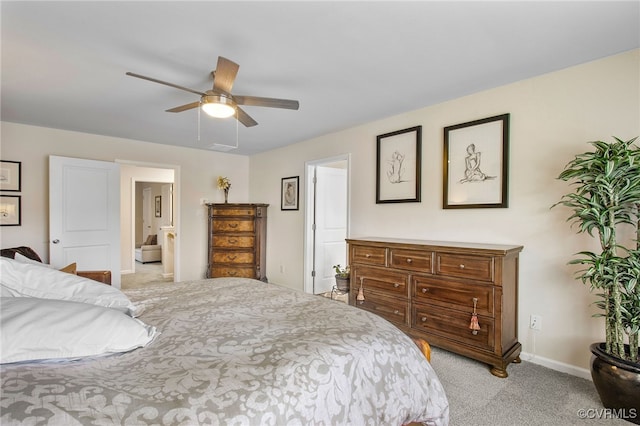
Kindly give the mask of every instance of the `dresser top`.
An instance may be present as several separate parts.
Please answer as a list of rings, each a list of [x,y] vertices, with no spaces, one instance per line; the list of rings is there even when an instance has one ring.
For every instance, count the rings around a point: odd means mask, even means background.
[[[345,239],[350,244],[362,244],[380,246],[387,246],[391,245],[398,246],[416,246],[438,250],[455,249],[471,249],[495,252],[505,254],[509,252],[520,252],[524,246],[516,245],[495,244],[463,242],[447,241],[439,241],[382,237],[355,237]]]
[[[258,203],[209,203],[205,204],[208,206],[225,207],[231,207],[229,208],[236,207],[268,207],[269,205],[270,204]]]

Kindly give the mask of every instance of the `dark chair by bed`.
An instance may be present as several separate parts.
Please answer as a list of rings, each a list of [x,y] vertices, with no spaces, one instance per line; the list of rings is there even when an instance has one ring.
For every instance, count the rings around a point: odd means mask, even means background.
[[[0,251],[0,256],[15,259],[16,252],[30,259],[38,262],[42,262],[42,260],[34,250],[26,246],[20,246],[18,247],[2,249]],[[96,270],[94,271],[77,271],[76,274],[83,277],[88,278],[111,286],[111,271],[103,270]]]

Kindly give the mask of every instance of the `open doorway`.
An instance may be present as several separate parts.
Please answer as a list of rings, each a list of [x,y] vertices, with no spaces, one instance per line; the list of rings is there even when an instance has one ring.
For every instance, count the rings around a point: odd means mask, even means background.
[[[121,243],[122,259],[122,280],[123,288],[132,288],[142,286],[151,282],[168,282],[179,281],[178,256],[179,192],[179,167],[130,163],[121,165],[122,194],[121,198],[122,234]]]
[[[345,267],[348,258],[345,238],[349,236],[349,183],[350,155],[345,155],[306,163],[306,190],[304,291],[313,294],[319,294],[331,292],[335,284],[333,265],[339,264]]]

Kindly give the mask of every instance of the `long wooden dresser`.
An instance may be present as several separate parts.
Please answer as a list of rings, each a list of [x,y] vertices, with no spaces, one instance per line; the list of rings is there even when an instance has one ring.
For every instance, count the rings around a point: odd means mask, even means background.
[[[207,277],[241,277],[258,279],[266,282],[266,242],[267,210],[268,204],[239,204],[225,203],[223,204],[208,204],[208,260]]]
[[[507,364],[520,361],[521,345],[518,341],[517,324],[519,254],[523,247],[514,245],[480,244],[384,238],[347,238],[351,275],[350,304],[375,313],[390,321],[410,336],[425,339],[429,344],[490,364],[491,373],[499,377],[507,377]]]

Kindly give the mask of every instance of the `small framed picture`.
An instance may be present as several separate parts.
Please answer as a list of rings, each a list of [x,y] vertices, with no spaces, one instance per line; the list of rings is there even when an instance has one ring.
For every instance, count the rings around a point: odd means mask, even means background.
[[[420,202],[421,196],[421,125],[377,136],[376,193],[376,203]]]
[[[443,191],[443,209],[484,208],[508,208],[509,113],[452,126],[444,127]]]
[[[0,226],[21,226],[21,196],[17,195],[0,195]]]
[[[299,210],[299,176],[292,177],[282,178],[281,189],[281,210]]]
[[[0,160],[0,191],[21,192],[21,162],[11,161],[6,161]]]
[[[155,217],[161,217],[161,196],[155,196]]]

